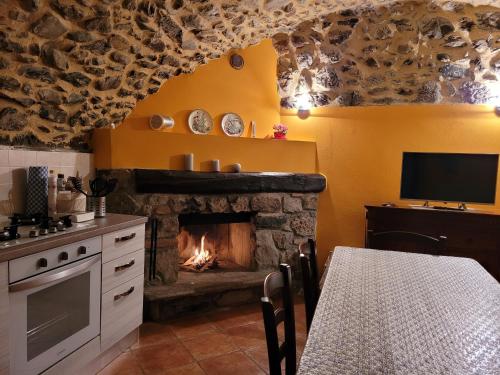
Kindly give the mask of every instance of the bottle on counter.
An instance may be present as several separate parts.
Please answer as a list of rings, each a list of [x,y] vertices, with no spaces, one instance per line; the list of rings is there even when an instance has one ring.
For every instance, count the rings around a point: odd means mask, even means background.
[[[64,174],[58,174],[57,177],[57,191],[64,191],[65,189],[65,183]]]
[[[53,217],[55,216],[56,212],[57,203],[58,183],[58,178],[55,174],[53,170],[51,170],[48,179],[48,216]]]

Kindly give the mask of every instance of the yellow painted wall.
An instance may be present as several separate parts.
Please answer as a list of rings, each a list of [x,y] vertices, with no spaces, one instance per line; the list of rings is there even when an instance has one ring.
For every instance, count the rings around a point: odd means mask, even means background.
[[[362,246],[364,229],[364,204],[389,201],[406,204],[398,200],[402,151],[417,151],[500,153],[500,118],[494,114],[492,106],[450,105],[436,105],[336,108],[316,109],[307,120],[300,120],[294,112],[286,111],[280,113],[275,80],[276,57],[270,41],[241,52],[247,63],[242,71],[232,70],[224,57],[198,69],[194,74],[169,80],[158,92],[139,104],[130,118],[116,130],[98,130],[95,136],[96,168],[129,168],[140,167],[181,169],[180,153],[194,152],[198,169],[206,170],[206,165],[199,162],[217,158],[225,165],[234,162],[241,162],[245,170],[266,170],[312,172],[316,170],[326,175],[329,189],[320,195],[318,233],[320,260],[324,261],[329,250],[336,245]],[[247,126],[251,119],[257,120],[259,138],[269,134],[274,123],[281,121],[289,126],[289,139],[311,142],[285,142],[268,140],[234,139],[222,136],[219,126],[221,115],[228,111],[240,112]],[[204,107],[216,118],[215,136],[197,136],[189,134],[186,123],[188,110]],[[173,115],[177,123],[171,132],[183,134],[155,133],[147,129],[148,116],[154,113]],[[487,208],[500,209],[500,195],[496,206]]]
[[[236,70],[230,67],[227,55],[199,68],[192,74],[173,78],[166,82],[156,94],[139,103],[127,120],[115,130],[96,130],[94,138],[95,162],[97,168],[150,168],[183,169],[182,155],[188,153],[195,154],[195,170],[209,171],[209,159],[220,159],[222,170],[228,170],[229,164],[240,163],[243,171],[254,171],[313,172],[317,171],[316,160],[316,145],[312,142],[289,142],[250,138],[250,121],[257,121],[257,137],[262,138],[272,133],[272,126],[280,121],[279,98],[276,88],[276,61],[277,57],[270,40],[266,40],[259,44],[238,52],[243,56],[245,62],[244,69]],[[208,111],[214,119],[214,128],[210,135],[195,135],[190,132],[187,123],[188,113],[196,108],[202,108]],[[224,135],[220,126],[222,115],[227,112],[236,112],[244,119],[246,130],[242,138],[232,138]],[[173,116],[176,123],[173,129],[159,132],[151,131],[148,122],[151,114],[160,114]]]
[[[312,139],[317,141],[318,163],[319,171],[327,176],[329,189],[321,195],[319,205],[318,235],[319,259],[324,261],[330,248],[336,245],[364,246],[364,204],[371,203],[393,202],[404,205],[417,202],[399,201],[402,155],[403,151],[481,153],[500,153],[500,117],[495,116],[493,106],[453,105],[415,105],[409,106],[359,107],[318,109],[312,111],[312,116],[302,121],[292,112],[282,112],[282,122],[290,126],[290,133],[293,138]],[[500,189],[497,189],[496,206],[475,206],[486,210],[500,210]]]
[[[265,40],[259,44],[237,52],[243,56],[245,64],[242,70],[234,70],[229,63],[229,54],[196,69],[194,73],[169,79],[156,94],[148,97],[143,101],[139,102],[133,112],[120,127],[138,130],[149,129],[148,125],[149,117],[153,114],[159,114],[172,116],[176,123],[173,129],[166,132],[181,133],[190,133],[187,123],[188,114],[194,109],[201,108],[209,112],[214,120],[214,128],[211,134],[216,135],[223,135],[220,125],[221,117],[228,112],[236,112],[243,118],[246,127],[244,136],[250,136],[250,121],[255,119],[257,126],[257,136],[262,137],[271,132],[272,126],[280,121],[279,104],[279,98],[276,85],[276,62],[277,56],[270,40]]]
[[[231,138],[224,136],[204,136],[185,134],[177,134],[159,133],[148,130],[139,130],[120,128],[116,130],[96,130],[95,143],[96,154],[95,161],[96,168],[145,168],[181,170],[184,168],[183,156],[187,153],[194,153],[194,169],[200,171],[210,171],[210,160],[219,158],[222,171],[229,171],[232,163],[241,163],[243,171],[273,171],[315,173],[317,169],[316,146],[315,142],[273,140],[269,139]]]

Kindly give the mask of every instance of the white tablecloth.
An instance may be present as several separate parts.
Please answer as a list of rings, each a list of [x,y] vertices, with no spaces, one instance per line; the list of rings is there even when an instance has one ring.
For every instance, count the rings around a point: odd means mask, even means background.
[[[500,375],[500,284],[475,261],[467,258],[449,257],[355,248],[337,247],[333,254],[304,352],[302,356],[298,373],[302,375],[384,374],[419,375],[443,374],[464,375],[478,374],[485,375]]]

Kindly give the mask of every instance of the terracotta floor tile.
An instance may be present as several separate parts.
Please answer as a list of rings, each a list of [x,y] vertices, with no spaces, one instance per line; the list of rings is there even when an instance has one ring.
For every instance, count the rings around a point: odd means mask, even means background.
[[[229,335],[233,343],[240,348],[244,350],[259,346],[266,345],[265,332],[262,322],[256,322],[246,325],[233,327],[226,330],[224,332]]]
[[[261,369],[268,373],[269,366],[267,348],[268,347],[262,346],[246,350],[245,354],[255,362],[256,362]],[[296,363],[298,368],[300,362],[300,358],[303,351],[297,346],[296,351],[297,349],[297,361]],[[284,372],[285,369],[285,361],[283,360],[281,364],[281,367]]]
[[[206,374],[202,369],[197,363],[194,363],[189,365],[175,368],[166,371],[166,372],[162,373],[162,375],[204,375]]]
[[[194,362],[192,355],[189,352],[179,341],[175,343],[153,345],[139,348],[133,351],[138,363],[147,375],[152,374],[158,374],[166,370],[187,365]]]
[[[259,346],[245,351],[245,354],[249,357],[255,362],[256,362],[259,367],[267,373],[269,372],[269,370],[267,348],[266,346]]]
[[[117,358],[109,364],[102,370],[97,375],[142,375],[143,373],[137,361],[135,356],[130,351],[122,354]]]
[[[225,334],[217,332],[211,332],[195,337],[195,338],[183,340],[184,345],[190,352],[197,361],[225,354],[238,350],[238,349],[232,342],[229,337]]]
[[[226,329],[240,325],[244,325],[262,320],[262,313],[259,306],[255,305],[245,305],[245,306],[234,308],[229,308],[212,312],[207,315],[208,319],[221,329]]]
[[[207,375],[261,375],[266,373],[261,368],[242,352],[240,351],[204,360],[199,362],[200,367],[204,370]]]
[[[171,327],[164,324],[151,322],[147,322],[140,325],[140,330],[139,341],[131,347],[136,350],[137,348],[151,345],[172,343],[178,340]]]
[[[225,308],[198,315],[191,315],[164,324],[147,322],[141,326],[139,343],[134,345],[131,351],[123,354],[101,371],[98,375],[193,375],[212,374],[247,375],[268,373],[268,362],[264,328],[259,303],[237,307]],[[305,316],[303,304],[298,303],[295,307],[297,350],[297,364],[303,350],[307,337],[305,327]],[[283,325],[279,326],[279,336],[283,338]]]
[[[217,327],[204,316],[195,316],[189,316],[169,322],[168,325],[172,330],[177,337],[182,339],[187,338],[193,337],[209,332],[217,331]]]

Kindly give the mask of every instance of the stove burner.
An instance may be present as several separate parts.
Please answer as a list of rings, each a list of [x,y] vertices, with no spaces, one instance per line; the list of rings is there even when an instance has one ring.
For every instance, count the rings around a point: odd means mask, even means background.
[[[40,214],[30,215],[26,215],[14,213],[13,216],[9,217],[11,226],[14,225],[20,226],[35,225],[39,224],[41,220],[44,216]]]
[[[69,215],[61,217],[57,220],[55,220],[51,217],[38,214],[36,215],[30,215],[14,214],[10,219],[10,226],[5,227],[3,231],[0,230],[0,241],[5,243],[22,238],[28,238],[35,239],[41,236],[45,236],[51,234],[55,234],[59,232],[64,232],[73,227],[73,224]],[[30,228],[20,229],[23,227],[32,227]]]
[[[17,225],[10,225],[12,226],[4,227],[3,233],[0,233],[0,241],[7,241],[14,240],[20,238],[20,234],[18,233],[18,229]]]

